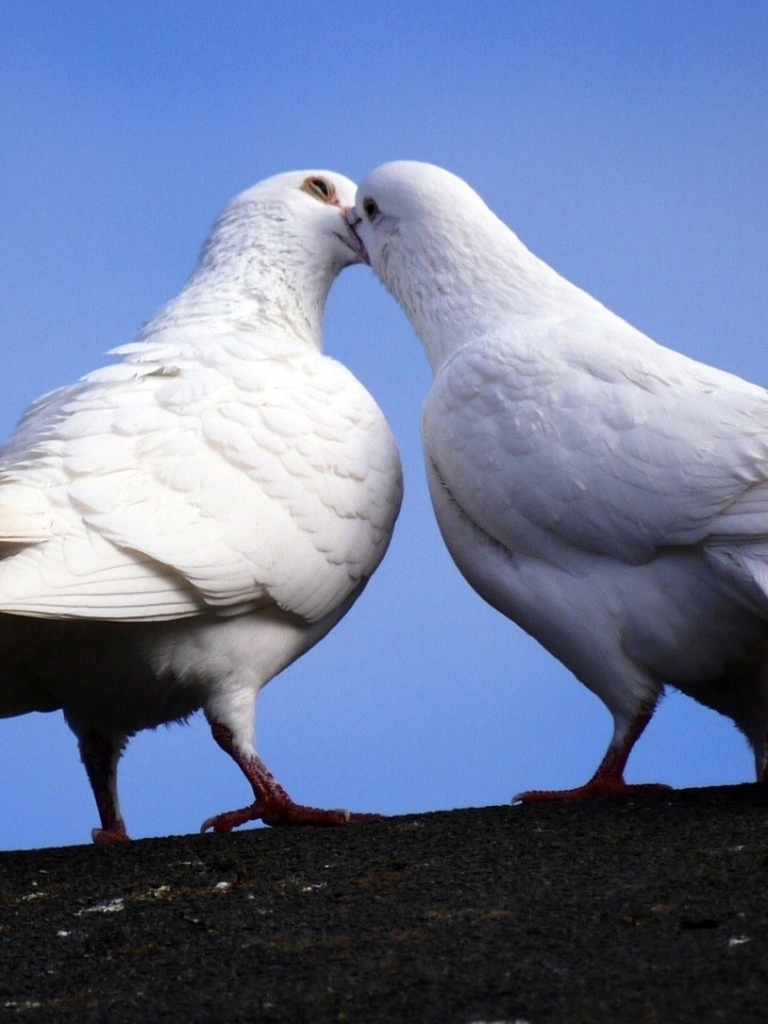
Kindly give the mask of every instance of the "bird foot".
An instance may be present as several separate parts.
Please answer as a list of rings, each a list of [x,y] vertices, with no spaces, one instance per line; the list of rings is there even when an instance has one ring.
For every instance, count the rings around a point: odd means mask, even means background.
[[[121,822],[109,828],[94,828],[91,833],[93,842],[99,846],[108,846],[129,843],[131,838],[127,835],[124,823]]]
[[[251,806],[220,814],[206,820],[201,827],[201,831],[229,832],[234,828],[249,821],[260,820],[271,826],[298,825],[339,825],[377,820],[382,816],[375,814],[356,814],[343,810],[324,810],[294,803],[290,797],[255,753],[245,756],[235,744],[231,727],[213,720],[211,724],[212,736],[222,749],[231,756],[246,776],[257,798]]]
[[[216,832],[227,832],[249,821],[260,820],[269,826],[310,825],[332,826],[378,820],[382,817],[377,814],[354,813],[344,810],[325,810],[297,804],[290,800],[269,799],[264,801],[258,801],[247,807],[213,816],[202,823],[201,832],[212,830]]]
[[[526,791],[516,794],[510,802],[514,804],[520,803],[573,802],[599,797],[628,795],[637,793],[667,791],[673,788],[665,784],[626,784],[623,779],[611,780],[594,778],[582,786],[572,789],[551,791],[545,790]]]

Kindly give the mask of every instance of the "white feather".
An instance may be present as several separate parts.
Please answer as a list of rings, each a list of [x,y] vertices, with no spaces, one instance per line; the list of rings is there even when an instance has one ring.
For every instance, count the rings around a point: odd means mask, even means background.
[[[377,274],[403,307],[425,347],[436,377],[424,406],[422,430],[432,500],[443,536],[459,568],[481,595],[543,643],[607,704],[616,722],[612,746],[628,752],[665,682],[733,717],[753,745],[758,775],[765,775],[768,722],[768,393],[762,388],[659,346],[538,260],[463,181],[437,167],[398,161],[375,170],[358,188],[355,226]]]
[[[403,490],[396,446],[382,413],[366,390],[343,366],[322,354],[321,322],[326,296],[338,272],[357,259],[342,213],[353,202],[353,183],[329,172],[297,172],[267,180],[233,200],[220,217],[184,290],[145,326],[135,342],[112,351],[120,360],[31,405],[0,454],[0,715],[61,707],[81,741],[90,773],[88,736],[106,740],[115,757],[130,733],[204,709],[212,723],[229,730],[237,757],[253,757],[253,698],[260,687],[332,628],[359,595],[387,549]],[[306,186],[321,176],[332,198]],[[104,798],[119,817],[115,792]],[[102,821],[109,835],[118,827]]]

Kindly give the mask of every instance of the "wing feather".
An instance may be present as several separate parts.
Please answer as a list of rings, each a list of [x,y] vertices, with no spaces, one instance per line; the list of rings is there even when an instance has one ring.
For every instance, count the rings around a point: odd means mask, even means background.
[[[424,409],[423,432],[426,451],[442,480],[469,517],[495,539],[513,549],[542,555],[556,546],[587,550],[633,562],[649,560],[660,547],[765,538],[768,515],[768,395],[765,390],[656,345],[616,317],[618,337],[584,339],[579,322],[551,327],[552,338],[544,333],[530,358],[499,345],[473,345],[463,349],[441,369]],[[601,360],[602,346],[625,352],[624,359]]]
[[[98,371],[74,387],[57,392],[28,413],[17,432],[0,451],[0,540],[27,545],[0,560],[0,609],[24,614],[137,620],[176,617],[213,609],[225,614],[274,603],[309,620],[320,619],[356,589],[383,557],[400,502],[401,486],[397,449],[381,412],[359,382],[341,365],[312,351],[255,351],[232,343],[234,355],[207,366],[202,353],[183,356],[172,346],[173,367],[163,372],[151,362],[114,373]],[[127,355],[140,361],[143,351],[132,347]]]

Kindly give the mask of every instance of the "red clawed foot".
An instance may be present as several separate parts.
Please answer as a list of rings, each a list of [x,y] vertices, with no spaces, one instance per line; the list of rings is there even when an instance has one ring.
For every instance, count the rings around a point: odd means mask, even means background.
[[[91,833],[93,842],[97,845],[106,846],[129,843],[130,839],[126,831],[125,824],[121,821],[108,829],[102,828],[94,828]]]
[[[522,792],[512,797],[512,803],[530,803],[579,801],[604,796],[628,795],[634,793],[666,791],[673,787],[663,784],[629,784],[624,781],[623,773],[631,751],[653,714],[653,707],[638,714],[620,743],[609,748],[593,777],[583,786],[572,789],[556,791],[536,790]]]
[[[257,802],[245,808],[220,814],[206,820],[201,827],[201,832],[212,830],[218,832],[227,832],[249,821],[260,820],[271,826],[302,825],[338,825],[377,820],[381,815],[352,813],[345,810],[325,810],[297,804],[288,798],[283,801],[272,799]]]
[[[249,821],[260,820],[270,826],[303,825],[339,825],[377,820],[381,816],[374,814],[357,814],[342,810],[326,810],[295,804],[261,760],[254,755],[245,757],[235,748],[231,729],[218,723],[211,723],[211,729],[214,739],[236,762],[250,782],[256,799],[254,803],[247,807],[213,816],[203,823],[201,831],[227,832]]]
[[[550,791],[544,790],[539,791],[535,790],[518,793],[511,799],[513,803],[572,802],[604,796],[626,795],[640,792],[667,791],[673,788],[665,784],[626,784],[622,778],[615,780],[598,779],[597,775],[583,786],[571,789]]]

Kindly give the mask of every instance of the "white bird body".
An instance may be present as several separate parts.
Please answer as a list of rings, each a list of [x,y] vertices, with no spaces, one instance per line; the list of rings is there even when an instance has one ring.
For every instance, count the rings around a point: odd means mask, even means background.
[[[623,765],[666,682],[734,719],[754,748],[758,777],[765,774],[768,724],[768,393],[763,389],[656,344],[533,256],[462,180],[431,166],[400,161],[375,170],[358,189],[356,228],[376,272],[402,305],[422,341],[436,376],[423,411],[422,433],[431,498],[445,543],[462,573],[479,594],[541,642],[606,703],[614,718],[614,737],[594,786],[547,796],[573,797],[624,789]]]
[[[128,735],[204,709],[217,739],[254,783],[255,806],[207,822],[220,831],[253,817],[278,820],[267,808],[272,780],[257,757],[253,741],[254,699],[259,689],[325,635],[353,604],[386,551],[402,497],[401,471],[394,439],[376,402],[345,367],[322,354],[321,322],[327,292],[341,268],[358,260],[342,214],[355,193],[351,181],[328,172],[298,172],[271,178],[236,198],[221,215],[183,292],[147,324],[134,343],[113,351],[121,360],[45,397],[30,407],[0,457],[0,716],[61,708],[78,738],[99,806],[108,805],[97,840],[124,838],[114,782],[116,761]]]

